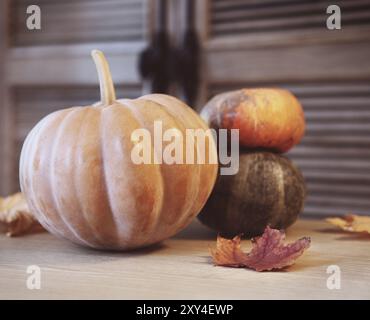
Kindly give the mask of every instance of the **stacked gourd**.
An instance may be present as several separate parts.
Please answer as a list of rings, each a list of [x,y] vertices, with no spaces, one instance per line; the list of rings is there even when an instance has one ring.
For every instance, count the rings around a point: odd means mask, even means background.
[[[289,150],[300,141],[304,133],[305,125],[303,110],[298,100],[288,90],[271,88],[259,88],[255,89],[244,89],[220,94],[211,99],[205,106],[201,113],[202,118],[214,129],[239,129],[239,172],[235,175],[219,175],[214,189],[206,205],[199,216],[200,221],[225,236],[234,236],[238,234],[243,234],[248,237],[253,237],[262,233],[265,227],[269,225],[274,228],[284,229],[294,223],[303,208],[306,191],[303,177],[300,171],[289,159],[281,154]]]

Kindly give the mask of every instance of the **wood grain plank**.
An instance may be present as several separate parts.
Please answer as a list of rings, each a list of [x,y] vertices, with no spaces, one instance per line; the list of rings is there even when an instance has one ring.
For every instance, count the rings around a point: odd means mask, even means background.
[[[126,41],[139,41],[144,39],[147,31],[144,27],[147,11],[143,10],[144,6],[145,0],[125,1],[112,1],[108,0],[103,2],[78,0],[76,1],[45,1],[39,4],[42,10],[42,32],[30,32],[25,28],[26,8],[29,4],[29,1],[19,0],[12,2],[11,10],[12,44],[16,46],[36,46],[42,44],[78,43],[95,41],[106,42],[111,41],[115,42]]]
[[[117,84],[124,83],[128,85],[137,84],[141,81],[137,68],[137,64],[138,54],[146,44],[143,41],[133,46],[115,46],[98,44],[62,46],[54,46],[44,50],[38,50],[37,48],[18,50],[11,50],[7,76],[11,84],[15,86],[26,85],[45,85],[49,84],[58,85],[89,85],[97,83],[97,78],[96,71],[89,53],[92,48],[98,48],[104,51],[109,61],[112,72],[113,81]],[[45,69],[45,65],[50,66]],[[53,52],[57,53],[54,56]]]
[[[5,138],[6,132],[4,127],[5,123],[5,103],[4,99],[5,91],[5,45],[4,41],[0,41],[0,159],[5,159]],[[5,10],[5,1],[0,3],[0,40],[6,35]],[[5,187],[4,183],[0,182],[0,194],[3,194],[5,191]],[[5,172],[3,164],[0,168],[0,176],[4,176]]]
[[[12,112],[11,87],[8,80],[7,74],[8,66],[7,59],[8,55],[9,33],[8,27],[9,15],[9,6],[10,0],[1,1],[0,6],[0,84],[0,160],[0,194],[5,195],[12,191],[13,179],[12,173],[13,171],[13,161],[12,163],[13,145],[10,138],[13,134],[14,130]]]
[[[349,44],[345,43],[334,45],[312,45],[292,47],[272,47],[267,50],[264,48],[259,48],[248,50],[207,51],[208,82],[213,84],[224,83],[246,83],[254,81],[268,81],[271,83],[275,81],[282,81],[282,78],[285,82],[314,81],[337,79],[347,80],[354,79],[358,80],[365,79],[369,79],[370,71],[370,65],[367,63],[370,52],[370,46],[367,42]]]
[[[336,231],[323,221],[313,220],[301,220],[288,230],[288,239],[292,240],[305,235],[312,237],[312,248],[287,271],[259,273],[249,270],[218,267],[213,266],[209,258],[209,247],[215,244],[215,234],[196,222],[174,238],[164,241],[161,245],[144,250],[127,253],[117,253],[96,251],[77,247],[65,241],[57,239],[47,233],[11,239],[0,235],[0,299],[16,298],[25,299],[87,298],[118,299],[357,299],[370,299],[370,293],[370,261],[369,240]],[[26,285],[26,267],[32,263],[40,266],[42,274],[41,290],[27,290]],[[340,290],[330,290],[325,286],[328,276],[326,272],[328,265],[337,264],[341,269],[342,281]],[[250,244],[245,240],[242,245],[247,249]]]

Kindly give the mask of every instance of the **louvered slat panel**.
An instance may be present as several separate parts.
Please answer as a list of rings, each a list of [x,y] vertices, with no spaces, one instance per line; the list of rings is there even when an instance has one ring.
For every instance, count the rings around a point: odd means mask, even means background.
[[[91,105],[99,100],[99,89],[96,87],[66,87],[62,88],[54,87],[49,88],[31,87],[17,88],[14,91],[14,115],[13,113],[15,131],[13,134],[13,138],[12,142],[14,146],[13,159],[13,163],[18,164],[20,153],[25,137],[31,129],[41,118],[54,111],[73,106],[80,106]],[[133,98],[137,97],[141,95],[141,87],[137,86],[116,86],[116,92],[118,97]],[[14,180],[14,191],[19,190],[18,165],[15,165],[13,174]]]
[[[18,46],[40,45],[74,43],[97,42],[128,41],[139,41],[144,39],[145,33],[146,9],[145,0],[107,0],[103,1],[99,0],[40,0],[36,1],[24,0],[13,0],[11,3],[11,24],[13,45]],[[42,23],[41,30],[27,30],[26,25],[26,7],[32,4],[39,5],[41,9]]]
[[[332,2],[324,0],[319,1],[305,0],[298,1],[294,0],[279,1],[265,0],[258,1],[254,0],[235,1],[231,0],[212,0],[210,7],[210,31],[211,37],[224,36],[231,36],[264,32],[277,32],[287,30],[325,28],[327,18],[326,9]],[[334,2],[341,7],[342,15],[342,28],[358,24],[370,25],[370,0],[342,0]]]
[[[344,214],[351,212],[362,214],[370,214],[370,80],[366,81],[348,82],[343,81],[337,82],[290,84],[286,83],[244,83],[221,86],[210,86],[210,96],[223,91],[232,90],[242,87],[278,86],[287,88],[293,91],[304,107],[307,124],[307,130],[303,141],[287,154],[303,172],[308,188],[308,196],[305,209],[305,214],[316,215],[329,215]]]

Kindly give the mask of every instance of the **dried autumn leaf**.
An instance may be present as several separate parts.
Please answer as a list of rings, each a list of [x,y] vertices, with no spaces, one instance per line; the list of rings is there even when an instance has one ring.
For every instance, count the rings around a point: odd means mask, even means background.
[[[275,269],[280,269],[292,265],[296,260],[310,245],[311,240],[307,236],[289,244],[284,244],[285,233],[279,230],[273,229],[267,226],[262,236],[252,239],[252,250],[248,253],[244,253],[241,249],[241,240],[239,235],[230,240],[218,236],[217,241],[216,249],[210,251],[215,265],[230,267],[244,267],[253,269],[257,271],[265,271]]]
[[[11,236],[20,235],[30,231],[41,230],[42,228],[30,211],[24,198],[21,193],[17,193],[13,195],[5,198],[0,198],[0,224],[4,224],[7,231],[7,236]]]
[[[342,229],[343,230],[351,232],[366,233],[370,234],[370,217],[366,216],[360,216],[351,214],[343,217],[333,218],[327,218],[326,221]]]

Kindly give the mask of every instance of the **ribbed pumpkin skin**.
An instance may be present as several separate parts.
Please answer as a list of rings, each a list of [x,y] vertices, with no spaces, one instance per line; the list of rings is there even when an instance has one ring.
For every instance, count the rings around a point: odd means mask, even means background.
[[[148,128],[153,135],[153,121],[162,120],[164,130],[168,128],[177,128],[184,132],[185,128],[208,128],[193,110],[175,98],[166,95],[152,94],[133,100],[119,100],[110,106],[102,107],[97,106],[75,107],[58,111],[47,116],[39,122],[29,134],[22,148],[20,167],[20,185],[29,205],[42,225],[51,233],[85,246],[107,249],[131,249],[146,246],[170,237],[185,227],[199,212],[205,203],[214,185],[217,173],[217,164],[134,164],[131,159],[133,144],[130,139],[132,131],[138,128]],[[212,150],[216,152],[214,144]]]
[[[304,135],[305,127],[305,121],[302,107],[293,94],[286,90],[275,88],[256,88],[254,89],[244,89],[222,93],[214,97],[206,104],[202,110],[201,115],[210,127],[217,129],[221,128],[228,129],[239,129],[239,133],[240,145],[250,148],[255,148],[268,149],[280,152],[286,152],[299,142]]]
[[[269,152],[241,152],[240,157],[240,163],[239,172],[233,176],[219,176],[216,182],[215,188],[205,206],[198,217],[201,222],[227,237],[231,237],[241,234],[247,237],[252,237],[260,235],[268,224],[274,228],[283,229],[288,227],[295,222],[299,214],[303,209],[306,190],[304,180],[299,170],[285,157]]]

